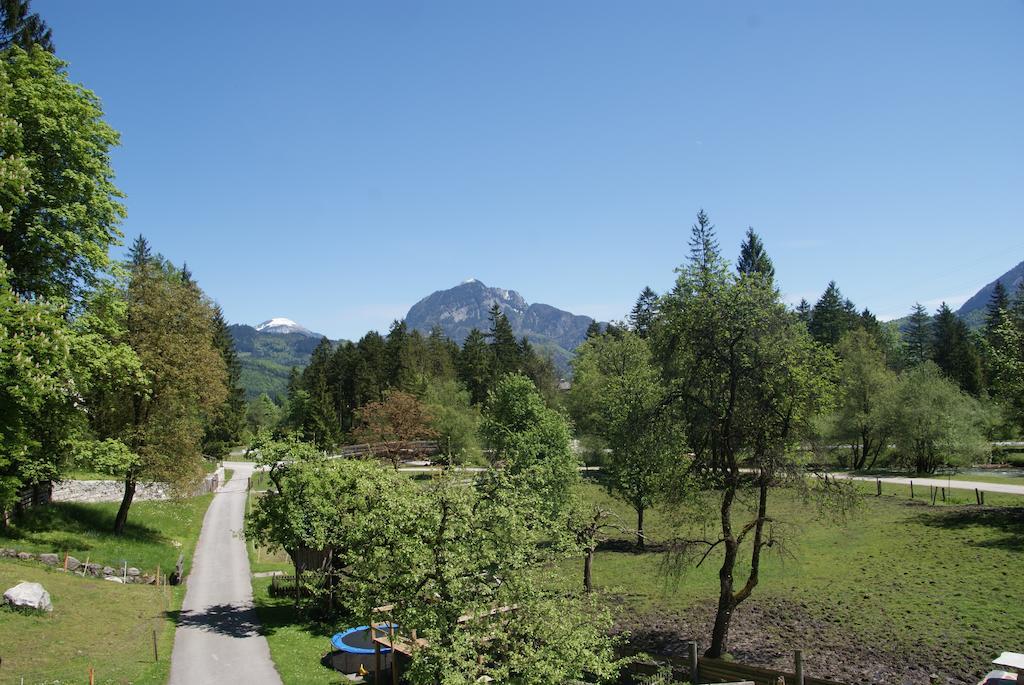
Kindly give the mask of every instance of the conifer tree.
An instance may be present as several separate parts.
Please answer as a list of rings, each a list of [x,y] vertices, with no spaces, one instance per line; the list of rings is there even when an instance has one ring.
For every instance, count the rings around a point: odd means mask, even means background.
[[[769,283],[774,282],[775,271],[773,264],[764,247],[763,243],[752,227],[748,227],[744,241],[741,246],[740,254],[737,264],[737,271],[741,274],[749,274],[758,273],[763,275]]]
[[[235,348],[234,340],[220,305],[215,305],[213,309],[213,341],[223,360],[226,371],[227,398],[221,406],[214,412],[205,434],[203,442],[204,453],[217,457],[226,455],[231,447],[240,441],[246,418],[246,405],[244,395],[244,390],[241,386],[241,366]],[[186,270],[183,266],[183,279]],[[195,283],[190,280],[185,283]]]
[[[133,242],[128,255],[128,261],[131,269],[136,270],[152,262],[154,259],[148,240],[140,233]]]
[[[472,404],[479,405],[484,403],[491,385],[494,362],[493,351],[487,343],[486,335],[474,327],[469,333],[464,342],[457,361],[459,378],[470,393]]]
[[[5,50],[13,46],[17,46],[26,51],[30,51],[34,44],[49,52],[54,52],[54,46],[52,40],[52,31],[38,13],[30,12],[30,0],[0,0],[0,50]]]
[[[800,302],[795,309],[798,319],[806,324],[809,324],[811,317],[811,306],[805,298],[801,298]]]
[[[691,226],[691,237],[689,241],[691,263],[695,264],[701,271],[708,272],[717,267],[721,260],[718,243],[715,232],[715,228],[706,212],[701,208],[698,213],[696,223]]]
[[[854,328],[859,321],[859,317],[851,301],[843,297],[835,281],[830,281],[825,291],[812,310],[808,329],[817,342],[831,346],[835,346],[846,332]]]
[[[655,291],[647,285],[639,296],[629,316],[629,322],[633,332],[642,339],[646,339],[657,316],[657,305],[658,297]]]
[[[1006,319],[1010,305],[1009,298],[1006,290],[1001,281],[997,280],[990,298],[989,302],[986,307],[985,330],[985,337],[990,344],[994,344],[996,338],[995,333]]]
[[[488,335],[494,358],[494,375],[498,379],[505,374],[519,370],[521,358],[521,349],[517,341],[510,322],[498,305],[493,304],[489,313],[491,324],[491,330]]]
[[[931,329],[931,318],[924,306],[916,302],[910,316],[905,335],[907,364],[912,368],[930,359],[932,334]]]
[[[336,411],[329,378],[331,360],[334,353],[330,342],[325,336],[312,353],[309,365],[303,370],[301,384],[308,395],[308,401],[303,428],[303,433],[306,439],[317,444],[322,449],[329,449],[337,445],[340,438],[340,423]]]
[[[600,324],[595,320],[591,321],[586,330],[585,337],[587,340],[602,336],[602,328]]]
[[[959,384],[961,389],[976,396],[982,389],[982,377],[980,356],[965,323],[943,302],[933,320],[932,359],[948,378]]]

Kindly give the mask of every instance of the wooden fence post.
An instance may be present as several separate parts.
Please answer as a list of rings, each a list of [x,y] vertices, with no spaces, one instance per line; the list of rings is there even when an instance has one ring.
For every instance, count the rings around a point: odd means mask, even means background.
[[[976,502],[980,507],[981,501],[979,491],[976,487],[975,489],[976,501]]]
[[[941,491],[942,497],[942,501],[945,503],[947,501],[946,496],[946,488],[942,486]]]
[[[914,491],[913,482],[911,479],[910,484],[910,495],[911,499],[914,499]]]
[[[689,653],[690,679],[692,685],[697,685],[699,681],[698,652],[698,643],[695,641],[689,641],[688,646]]]
[[[796,649],[794,652],[794,664],[796,685],[804,685],[803,664],[803,653],[801,649]]]
[[[876,496],[880,497],[882,493],[882,488],[880,479],[876,479],[877,492]]]
[[[157,632],[154,628],[152,631],[152,641],[153,645],[154,661],[158,661],[158,649],[157,636]]]

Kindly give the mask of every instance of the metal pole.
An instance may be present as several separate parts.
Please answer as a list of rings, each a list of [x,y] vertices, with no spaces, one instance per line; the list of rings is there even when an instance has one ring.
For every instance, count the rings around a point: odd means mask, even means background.
[[[690,676],[691,684],[696,685],[699,681],[698,652],[698,644],[695,640],[688,643],[689,654]]]

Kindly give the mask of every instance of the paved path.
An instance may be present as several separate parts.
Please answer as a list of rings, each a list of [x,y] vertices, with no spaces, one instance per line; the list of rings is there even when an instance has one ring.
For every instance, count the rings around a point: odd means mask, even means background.
[[[876,479],[880,479],[883,483],[908,485],[912,480],[915,485],[924,486],[947,487],[953,489],[977,490],[985,492],[1024,495],[1024,484],[1018,485],[957,480],[949,480],[940,477],[932,478],[918,478],[875,476],[853,476],[843,473],[829,473],[830,477],[874,482]]]
[[[243,527],[247,480],[252,471],[252,463],[237,462],[228,465],[234,469],[234,477],[219,489],[206,514],[187,583],[188,587],[177,628],[171,662],[170,685],[221,685],[225,683],[246,683],[254,685],[279,685],[281,680],[271,660],[267,641],[259,632],[259,622],[253,606],[249,562],[244,542],[237,533]]]

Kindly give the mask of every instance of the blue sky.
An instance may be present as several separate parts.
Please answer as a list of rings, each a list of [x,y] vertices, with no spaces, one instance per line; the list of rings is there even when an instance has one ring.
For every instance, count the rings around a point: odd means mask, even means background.
[[[520,291],[524,298],[607,319],[623,317],[642,287],[670,288],[696,211],[705,207],[718,227],[722,248],[733,256],[748,224],[763,236],[788,300],[815,299],[831,278],[857,304],[886,316],[903,315],[915,301],[959,303],[1024,257],[1024,2],[507,2],[172,2],[35,0],[74,79],[97,92],[123,143],[113,156],[119,186],[127,193],[127,237],[142,233],[169,259],[186,262],[233,322],[251,323],[283,315],[333,337],[354,338],[387,325],[421,297],[469,278]]]

